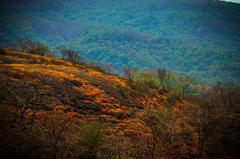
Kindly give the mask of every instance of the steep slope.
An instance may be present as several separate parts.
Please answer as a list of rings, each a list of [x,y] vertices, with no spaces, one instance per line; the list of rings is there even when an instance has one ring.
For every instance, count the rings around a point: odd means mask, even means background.
[[[229,103],[234,107],[225,106],[225,101],[213,94],[207,94],[201,99],[192,97],[184,98],[170,90],[166,91],[157,87],[151,87],[152,83],[142,83],[138,80],[128,80],[119,76],[97,71],[96,67],[84,64],[75,64],[55,58],[29,53],[6,50],[0,50],[0,152],[10,158],[66,158],[73,159],[86,157],[92,159],[93,154],[98,156],[98,152],[113,158],[120,155],[124,158],[139,158],[148,159],[151,154],[153,158],[174,158],[199,158],[209,156],[231,156],[238,155],[239,140],[238,136],[239,92],[233,95]],[[97,140],[94,135],[99,136],[98,127],[99,122],[102,139]],[[224,92],[229,97],[229,92]],[[99,141],[101,146],[97,147]]]
[[[166,97],[162,96],[157,92],[153,91],[151,95],[143,92],[136,92],[129,88],[127,80],[115,75],[107,75],[101,72],[99,72],[89,66],[75,65],[69,62],[49,57],[20,52],[5,50],[0,51],[0,83],[2,96],[0,101],[0,105],[7,105],[11,108],[13,99],[11,95],[17,88],[23,94],[25,89],[37,88],[37,96],[40,96],[40,105],[44,106],[40,112],[49,111],[61,111],[65,112],[74,118],[78,118],[86,120],[99,120],[109,124],[114,123],[117,128],[126,129],[134,125],[139,122],[143,127],[142,121],[137,118],[137,114],[145,107],[149,105],[162,105],[164,102]],[[34,107],[28,110],[35,109]]]

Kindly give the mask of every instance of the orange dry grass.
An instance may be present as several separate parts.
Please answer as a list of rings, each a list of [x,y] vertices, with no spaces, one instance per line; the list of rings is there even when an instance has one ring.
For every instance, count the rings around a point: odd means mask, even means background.
[[[126,80],[120,77],[112,75],[107,75],[88,67],[79,65],[74,65],[69,62],[50,57],[45,57],[38,55],[12,51],[8,51],[6,55],[0,57],[0,74],[9,74],[9,76],[3,78],[9,79],[12,78],[12,80],[18,81],[24,78],[32,79],[29,75],[34,74],[40,74],[45,77],[53,77],[60,81],[76,81],[82,84],[80,85],[68,85],[74,93],[85,94],[81,102],[88,104],[96,104],[101,106],[101,114],[94,115],[93,110],[88,111],[86,116],[85,114],[85,110],[80,110],[71,106],[72,102],[68,105],[58,104],[53,104],[49,106],[55,111],[65,111],[70,117],[83,118],[90,121],[100,119],[100,118],[107,122],[113,122],[117,123],[113,129],[111,129],[112,133],[142,136],[148,136],[149,132],[144,123],[134,115],[129,116],[130,113],[135,114],[142,111],[134,106],[142,104],[144,106],[161,105],[167,98],[158,94],[151,96],[143,93],[139,95],[134,94],[128,85]],[[112,92],[117,94],[119,90],[115,86],[122,87],[127,93],[131,92],[131,96],[126,97],[126,102],[116,96],[111,96]],[[56,91],[51,85],[44,84],[45,93],[48,93]],[[118,119],[114,116],[118,113],[125,117],[122,119]],[[93,81],[100,79],[99,86],[93,84]],[[71,94],[66,94],[65,98],[73,98]],[[44,112],[39,112],[38,116],[44,115]],[[129,106],[127,102],[132,102],[133,104]],[[48,97],[49,100],[54,100],[50,97]],[[110,93],[109,93],[107,89],[111,89]],[[3,62],[5,61],[11,62],[9,63]],[[58,87],[64,87],[63,85]]]

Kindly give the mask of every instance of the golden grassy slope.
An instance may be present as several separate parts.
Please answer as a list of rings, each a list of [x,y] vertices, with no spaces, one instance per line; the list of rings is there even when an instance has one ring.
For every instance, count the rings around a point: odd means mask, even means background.
[[[136,129],[136,131],[144,125],[142,121],[137,118],[137,114],[140,113],[143,108],[150,105],[160,105],[165,102],[166,97],[162,96],[156,92],[154,92],[150,95],[143,92],[140,93],[132,90],[129,87],[126,80],[116,75],[107,75],[88,66],[79,65],[75,65],[69,62],[50,57],[45,57],[33,54],[6,50],[2,50],[0,53],[0,81],[3,86],[5,80],[6,81],[20,86],[23,82],[31,84],[37,84],[41,89],[41,94],[45,102],[45,105],[53,110],[63,111],[74,117],[90,120],[95,120],[97,119],[105,122],[110,125],[114,125],[117,129],[112,131],[124,130],[122,132],[132,132],[128,129]],[[6,101],[0,101],[0,103],[9,103]]]

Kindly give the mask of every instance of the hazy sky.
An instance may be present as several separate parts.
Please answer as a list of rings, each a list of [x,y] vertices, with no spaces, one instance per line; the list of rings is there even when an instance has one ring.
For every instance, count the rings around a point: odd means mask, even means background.
[[[236,3],[240,3],[240,0],[224,0],[226,1],[235,2]]]

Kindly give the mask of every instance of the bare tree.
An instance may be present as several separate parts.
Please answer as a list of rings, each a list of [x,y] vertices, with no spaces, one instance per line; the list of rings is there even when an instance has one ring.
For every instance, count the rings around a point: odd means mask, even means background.
[[[12,49],[24,52],[30,52],[36,54],[38,54],[44,56],[53,56],[53,53],[47,45],[41,42],[37,42],[25,39],[19,39],[17,40],[13,43],[10,45]]]
[[[105,139],[105,141],[102,147],[102,156],[107,158],[122,159],[130,158],[130,155],[131,157],[133,151],[133,147],[131,142],[129,138],[123,136],[119,136],[115,135],[113,136],[111,136]]]
[[[63,112],[59,111],[53,111],[48,113],[41,118],[39,123],[41,128],[45,131],[49,139],[50,148],[52,153],[52,157],[53,159],[74,158],[78,156],[81,151],[80,147],[78,147],[77,146],[78,150],[74,149],[77,147],[76,143],[80,141],[80,135],[76,132],[79,132],[81,127],[83,126],[84,122],[80,120],[72,118]]]
[[[20,83],[22,84],[17,85],[12,82],[3,82],[2,85],[6,91],[8,95],[9,96],[4,96],[7,98],[11,105],[13,105],[15,109],[14,118],[15,121],[18,117],[22,122],[24,120],[27,114],[27,111],[30,110],[32,111],[31,120],[33,124],[33,122],[36,114],[38,110],[43,109],[45,109],[45,106],[41,103],[41,99],[39,95],[39,88],[37,83],[32,83],[32,84],[25,82]]]
[[[214,125],[211,124],[215,123],[213,121],[214,114],[210,112],[206,109],[203,109],[199,107],[185,106],[184,109],[181,110],[183,120],[184,120],[192,127],[194,131],[197,136],[197,142],[198,142],[196,146],[197,146],[198,152],[199,157],[202,157],[207,154],[205,154],[205,147],[206,143],[209,138],[209,137],[214,130]]]
[[[190,77],[180,77],[179,80],[179,82],[178,82],[182,92],[182,98],[185,99],[185,94],[186,96],[187,91],[190,87],[191,86],[191,82]]]
[[[124,68],[123,69],[124,76],[128,81],[132,81],[134,78],[135,70],[131,68],[126,67]]]
[[[160,82],[162,89],[165,89],[165,81],[167,78],[168,74],[167,70],[166,70],[162,68],[158,68],[157,71],[157,76],[160,81]]]
[[[58,50],[59,50],[61,55],[62,55],[62,59],[67,60],[73,63],[81,63],[81,59],[78,52],[74,50],[63,47],[59,47]]]
[[[174,139],[176,136],[177,125],[176,124],[176,119],[174,115],[174,113],[167,109],[161,108],[163,109],[159,109],[151,108],[153,109],[149,109],[145,110],[143,116],[141,116],[141,118],[151,130],[152,134],[152,140],[149,141],[147,145],[150,154],[149,158],[154,159],[161,157],[165,156],[164,157],[168,156],[168,158],[169,158],[175,155],[176,149],[174,145]],[[162,156],[159,155],[161,154]]]
[[[220,99],[220,100],[225,107],[226,109],[230,109],[235,107],[238,103],[237,101],[239,100],[240,93],[239,89],[240,90],[239,86],[237,85],[232,84],[228,83],[223,83],[219,82],[212,88],[214,89],[213,91],[217,98]]]

